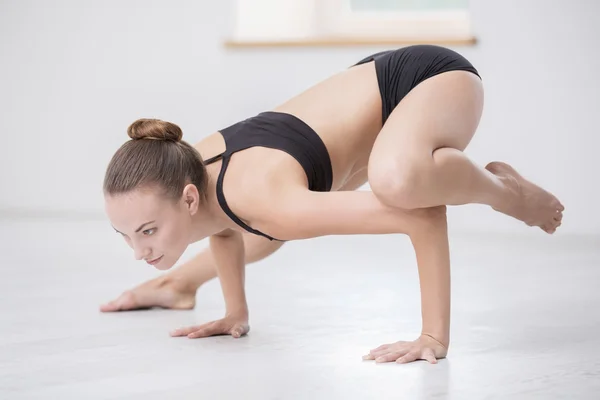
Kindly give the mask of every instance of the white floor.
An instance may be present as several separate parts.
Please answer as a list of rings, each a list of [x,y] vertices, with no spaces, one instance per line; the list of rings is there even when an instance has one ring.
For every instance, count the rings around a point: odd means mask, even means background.
[[[218,281],[211,281],[199,290],[194,311],[153,310],[111,314],[99,313],[98,305],[141,281],[159,274],[150,267],[132,260],[131,252],[106,222],[70,222],[35,220],[0,220],[1,271],[0,290],[0,399],[434,399],[600,399],[600,239],[538,233],[521,236],[478,235],[453,237],[453,309],[451,350],[448,358],[433,366],[423,361],[404,365],[378,365],[360,359],[368,350],[387,342],[415,339],[420,329],[419,289],[414,255],[405,236],[337,237],[290,243],[270,258],[248,268],[247,280],[252,332],[242,339],[219,337],[204,339],[170,338],[170,329],[219,318],[224,310]],[[198,244],[186,256],[205,245]]]

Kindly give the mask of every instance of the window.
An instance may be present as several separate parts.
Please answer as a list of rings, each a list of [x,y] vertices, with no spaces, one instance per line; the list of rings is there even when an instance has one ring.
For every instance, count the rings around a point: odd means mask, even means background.
[[[468,0],[321,0],[327,6],[321,10],[321,29],[329,35],[347,37],[378,38],[400,38],[422,40],[445,38],[452,39],[464,38],[471,35],[468,6]]]
[[[333,44],[411,42],[446,42],[473,43],[469,16],[469,0],[237,0],[235,26],[232,43],[277,44]]]

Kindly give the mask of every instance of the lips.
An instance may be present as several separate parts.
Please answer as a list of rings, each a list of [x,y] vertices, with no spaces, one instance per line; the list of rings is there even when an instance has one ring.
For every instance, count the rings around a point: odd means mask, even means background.
[[[163,257],[164,256],[161,256],[153,260],[147,260],[146,262],[151,265],[154,265],[158,263]]]

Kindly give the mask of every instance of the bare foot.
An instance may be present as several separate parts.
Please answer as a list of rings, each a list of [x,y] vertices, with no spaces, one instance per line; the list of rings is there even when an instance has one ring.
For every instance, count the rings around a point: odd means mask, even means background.
[[[506,163],[500,162],[491,162],[485,168],[500,178],[505,185],[515,194],[515,199],[505,206],[493,209],[525,222],[528,226],[535,226],[539,227],[546,232],[552,234],[561,224],[564,207],[557,198],[545,190],[522,177],[516,170]]]
[[[193,309],[195,305],[195,300],[196,290],[183,289],[180,285],[176,285],[173,281],[164,277],[161,277],[148,281],[130,290],[127,290],[114,300],[100,306],[100,311],[105,312],[125,311],[130,310],[145,309],[155,307],[173,309]]]

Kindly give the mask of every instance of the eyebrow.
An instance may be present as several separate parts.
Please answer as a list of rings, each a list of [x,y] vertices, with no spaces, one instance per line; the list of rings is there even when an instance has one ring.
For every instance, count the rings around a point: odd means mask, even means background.
[[[140,231],[147,225],[155,222],[155,220],[151,221],[150,221],[143,224],[134,232],[137,233]],[[113,230],[114,228],[117,232],[121,233],[122,232],[118,231],[113,225]]]

